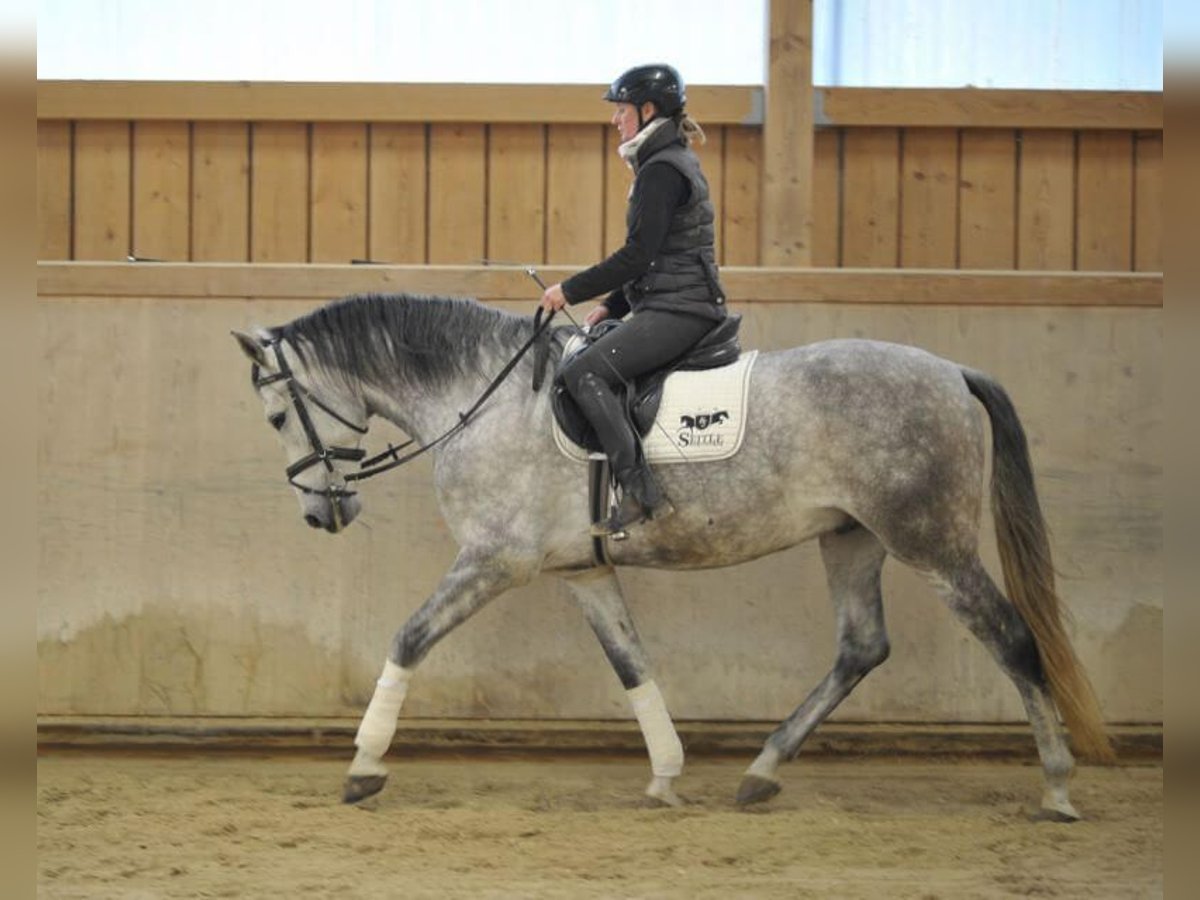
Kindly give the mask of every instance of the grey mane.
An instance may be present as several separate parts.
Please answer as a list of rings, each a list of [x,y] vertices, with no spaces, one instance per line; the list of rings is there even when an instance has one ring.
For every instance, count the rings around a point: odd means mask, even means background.
[[[307,365],[314,364],[321,369],[361,383],[436,387],[470,374],[492,377],[490,362],[498,357],[507,361],[533,333],[533,319],[491,308],[471,299],[435,297],[406,294],[353,295],[326,305],[271,332],[273,336],[287,341]],[[524,369],[532,365],[531,356],[521,361]]]

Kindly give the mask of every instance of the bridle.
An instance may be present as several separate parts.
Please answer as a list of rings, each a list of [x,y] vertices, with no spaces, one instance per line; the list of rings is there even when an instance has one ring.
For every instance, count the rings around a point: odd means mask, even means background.
[[[254,377],[255,388],[285,380],[292,403],[310,444],[311,452],[286,468],[288,484],[304,493],[328,498],[338,513],[341,499],[354,496],[357,492],[344,485],[330,484],[323,489],[311,488],[296,481],[297,476],[314,466],[323,463],[329,473],[334,474],[333,460],[361,461],[359,472],[345,474],[342,479],[346,483],[368,479],[405,463],[432,449],[465,428],[479,409],[512,371],[523,356],[547,331],[554,312],[543,319],[540,307],[536,312],[534,332],[467,411],[458,413],[458,421],[434,440],[402,456],[398,453],[416,442],[411,439],[398,446],[389,445],[386,451],[366,460],[365,449],[327,446],[320,439],[304,401],[307,400],[337,421],[361,435],[366,435],[368,427],[348,420],[297,380],[282,351],[280,337],[263,339],[262,346],[274,352],[279,371],[267,377]],[[542,360],[535,369],[534,391],[540,388]]]
[[[309,442],[311,452],[285,469],[288,483],[305,494],[323,496],[335,503],[342,498],[353,496],[356,492],[342,485],[330,484],[322,489],[312,488],[298,482],[295,478],[312,467],[323,463],[328,473],[334,474],[333,460],[361,461],[366,455],[365,449],[331,446],[326,446],[319,436],[305,403],[305,398],[328,415],[360,435],[365,435],[368,429],[347,419],[298,382],[282,351],[280,338],[263,341],[264,348],[273,350],[279,371],[266,377],[256,377],[254,382],[256,389],[280,381],[285,381],[293,406]]]

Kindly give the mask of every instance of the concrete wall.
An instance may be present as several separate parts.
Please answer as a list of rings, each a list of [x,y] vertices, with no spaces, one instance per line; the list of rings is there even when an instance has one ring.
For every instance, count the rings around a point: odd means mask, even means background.
[[[39,712],[47,714],[359,715],[393,632],[434,586],[456,551],[437,512],[426,461],[368,483],[361,521],[336,538],[307,528],[282,477],[283,457],[249,386],[248,369],[228,330],[285,321],[311,309],[317,301],[55,298],[41,303],[43,373],[39,443]],[[1076,644],[1111,722],[1162,720],[1162,318],[1160,309],[923,307],[742,303],[746,347],[777,348],[831,336],[859,335],[916,344],[995,374],[1009,389],[1026,423]],[[782,719],[821,677],[834,655],[833,622],[814,544],[727,571],[682,574],[630,570],[620,574],[666,695],[678,718]],[[434,650],[415,680],[405,713],[413,716],[518,717],[627,717],[623,693],[586,625],[557,581],[546,577],[495,602]],[[893,562],[885,568],[885,603],[893,649],[891,660],[864,682],[836,715],[843,720],[1002,721],[1023,718],[1015,692],[988,656],[952,617],[921,578]],[[984,559],[998,572],[989,528]]]

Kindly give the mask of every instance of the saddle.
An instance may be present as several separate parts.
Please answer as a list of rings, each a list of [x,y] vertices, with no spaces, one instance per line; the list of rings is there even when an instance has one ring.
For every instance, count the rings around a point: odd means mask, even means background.
[[[632,397],[625,388],[617,387],[618,395],[622,397],[629,420],[639,437],[646,437],[653,425],[661,403],[664,383],[671,372],[712,369],[732,364],[740,358],[741,350],[738,335],[742,315],[731,314],[718,324],[684,355],[663,368],[637,378],[632,386]],[[551,405],[558,424],[565,436],[578,445],[593,453],[602,453],[603,449],[593,429],[570,395],[560,377],[556,374],[551,393]],[[606,320],[593,327],[585,339],[574,338],[567,345],[558,369],[579,354],[587,351],[596,340],[622,324],[620,320]]]

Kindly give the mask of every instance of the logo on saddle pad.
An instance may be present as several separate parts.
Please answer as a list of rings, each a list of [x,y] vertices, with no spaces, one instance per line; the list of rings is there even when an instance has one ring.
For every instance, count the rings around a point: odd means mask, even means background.
[[[746,352],[734,363],[718,368],[695,371],[674,371],[665,380],[656,420],[643,439],[643,449],[649,463],[660,464],[717,461],[731,457],[740,449],[744,436],[750,376],[758,351]],[[571,440],[555,422],[554,439],[564,455],[579,461],[588,460],[588,451]]]
[[[720,410],[712,413],[680,416],[680,428],[675,439],[680,446],[689,446],[705,444],[721,446],[725,436],[717,431],[707,434],[695,434],[707,430],[710,425],[719,426],[730,418],[729,410]]]

